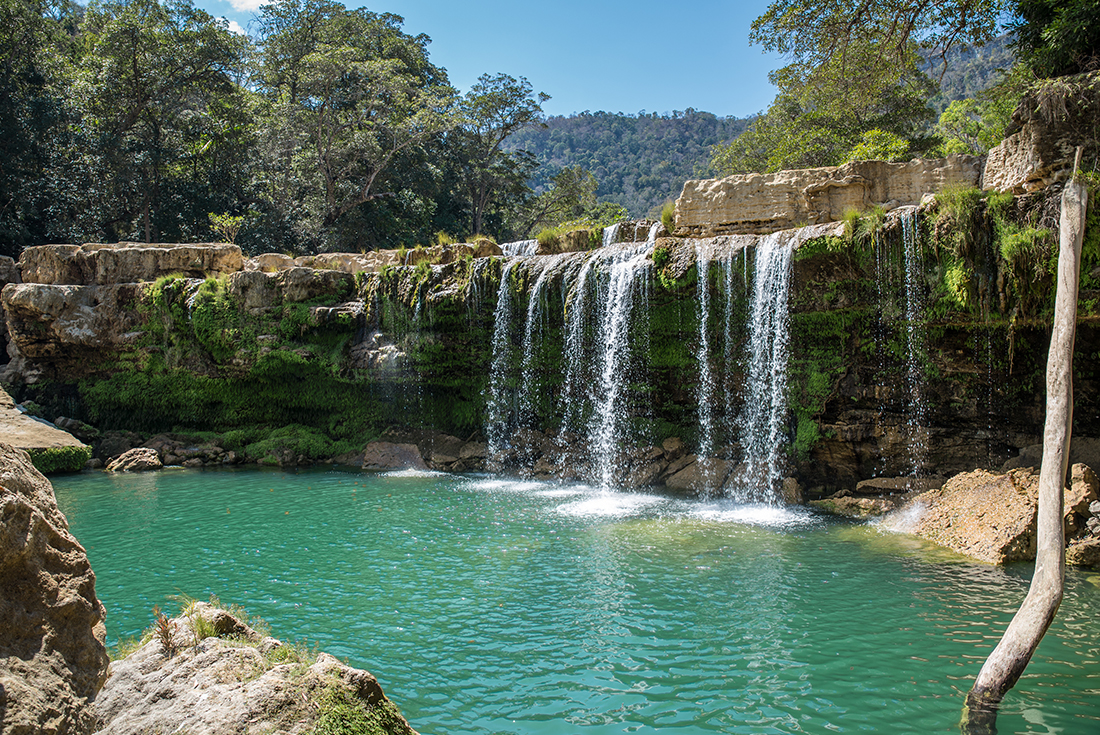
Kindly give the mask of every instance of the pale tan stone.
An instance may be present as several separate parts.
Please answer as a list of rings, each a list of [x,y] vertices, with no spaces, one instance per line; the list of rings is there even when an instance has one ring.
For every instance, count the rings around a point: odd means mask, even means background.
[[[938,192],[949,187],[975,187],[980,181],[982,162],[981,157],[956,155],[944,159],[916,160],[904,163],[891,163],[880,161],[859,161],[836,167],[784,171],[768,174],[744,174],[719,179],[687,181],[676,204],[674,235],[685,237],[704,237],[725,234],[762,234],[808,225],[839,221],[848,209],[864,211],[877,204],[890,209],[905,205],[918,205],[925,194]]]

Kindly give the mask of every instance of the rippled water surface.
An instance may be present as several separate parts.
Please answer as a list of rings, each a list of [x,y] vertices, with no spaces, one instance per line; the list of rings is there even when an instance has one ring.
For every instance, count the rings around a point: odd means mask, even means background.
[[[151,623],[151,607],[174,594],[217,595],[269,620],[277,637],[303,639],[374,673],[416,728],[425,733],[614,733],[676,730],[685,733],[956,732],[964,693],[1025,593],[1031,567],[1000,569],[967,561],[906,537],[826,518],[807,511],[692,501],[639,493],[607,494],[582,486],[416,474],[367,475],[333,471],[292,473],[253,471],[172,471],[133,475],[86,474],[55,479],[58,500],[97,573],[97,592],[108,608],[108,638],[137,634]],[[1100,575],[1071,572],[1058,619],[1001,712],[1000,733],[1100,733]]]

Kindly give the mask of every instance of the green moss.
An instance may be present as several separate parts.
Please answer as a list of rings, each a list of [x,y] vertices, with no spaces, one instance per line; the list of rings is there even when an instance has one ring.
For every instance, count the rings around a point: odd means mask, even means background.
[[[372,705],[358,698],[343,682],[333,679],[325,686],[316,702],[318,716],[311,731],[312,735],[402,735],[412,732],[401,716],[398,708],[387,699]]]
[[[91,448],[86,446],[65,446],[67,447],[33,448],[27,450],[32,462],[37,469],[44,474],[49,474],[63,472],[74,472],[82,470],[91,458],[92,454]]]

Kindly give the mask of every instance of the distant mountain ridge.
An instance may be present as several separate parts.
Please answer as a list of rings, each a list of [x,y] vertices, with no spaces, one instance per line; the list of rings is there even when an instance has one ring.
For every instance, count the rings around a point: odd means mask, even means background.
[[[665,115],[639,113],[635,115],[587,111],[571,116],[554,116],[547,119],[544,127],[531,127],[516,134],[507,140],[508,150],[526,149],[536,156],[540,165],[531,184],[538,191],[565,167],[579,165],[593,173],[599,183],[598,200],[621,204],[635,217],[644,216],[654,208],[678,196],[685,180],[706,174],[711,146],[732,139],[746,128],[753,118],[719,117],[711,113],[689,109]]]

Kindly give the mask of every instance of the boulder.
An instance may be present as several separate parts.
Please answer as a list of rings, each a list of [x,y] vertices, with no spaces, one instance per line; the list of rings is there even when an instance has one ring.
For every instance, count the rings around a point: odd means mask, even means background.
[[[401,444],[382,441],[376,441],[368,444],[364,449],[362,456],[362,469],[369,470],[428,469],[419,450],[415,444]]]
[[[668,437],[662,443],[662,448],[666,458],[670,461],[675,461],[684,455],[685,449],[685,443],[678,437]]]
[[[47,479],[33,467],[25,451],[0,443],[0,622],[0,722],[4,734],[78,734],[91,732],[95,720],[88,706],[103,684],[107,674],[108,659],[105,647],[104,608],[95,595],[95,578],[84,549],[71,534]]]
[[[908,520],[906,530],[964,554],[994,564],[1035,560],[1039,472],[1029,468],[1020,468],[1001,474],[980,470],[955,476],[939,489],[918,495],[898,511]],[[1063,513],[1068,541],[1087,531],[1084,516],[1097,496],[1097,478],[1087,466],[1077,464],[1071,470],[1071,486],[1066,492]]]
[[[288,255],[277,253],[264,253],[246,260],[245,265],[245,270],[256,270],[264,272],[273,272],[297,266],[296,259]]]
[[[903,163],[889,163],[881,161],[858,161],[834,167],[738,175],[720,179],[686,181],[676,205],[674,235],[682,237],[704,237],[727,234],[761,234],[791,229],[803,224],[817,224],[839,221],[848,209],[864,211],[875,205],[919,205],[925,193],[935,193],[949,187],[975,187],[981,181],[982,157],[954,155],[943,159],[915,160]]]
[[[809,501],[808,505],[833,514],[858,518],[863,518],[882,515],[891,511],[897,507],[897,503],[890,498],[880,497],[858,497],[848,494],[843,495],[836,495],[823,499]]]
[[[1066,563],[1073,566],[1095,569],[1100,569],[1100,538],[1093,537],[1074,541],[1066,549]]]
[[[138,447],[129,450],[107,464],[106,470],[110,472],[132,472],[158,470],[163,467],[161,460],[156,449],[145,447]]]
[[[911,492],[923,492],[941,487],[943,483],[943,479],[905,477],[889,478],[882,477],[861,481],[856,483],[854,494],[868,496],[903,494]]]
[[[141,336],[137,330],[143,319],[137,308],[143,286],[136,284],[100,286],[46,285],[34,283],[5,285],[0,297],[6,316],[10,339],[23,357],[37,364],[50,366],[68,379],[80,375],[108,357],[112,351],[132,344]]]
[[[332,656],[321,652],[315,658],[307,652],[260,634],[225,610],[194,602],[183,614],[167,622],[174,651],[166,651],[160,637],[154,637],[129,656],[111,664],[110,676],[93,706],[103,735],[143,735],[156,732],[184,732],[225,735],[256,732],[291,733],[351,731],[353,720],[339,720],[351,710],[376,724],[378,734],[416,735],[370,673],[344,664]]]

